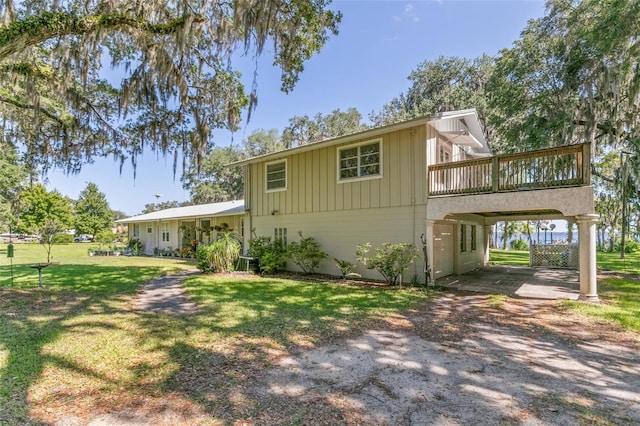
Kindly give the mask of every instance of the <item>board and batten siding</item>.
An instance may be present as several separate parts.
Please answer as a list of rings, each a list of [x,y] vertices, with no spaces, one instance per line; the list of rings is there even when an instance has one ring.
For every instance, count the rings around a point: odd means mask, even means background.
[[[357,265],[355,272],[366,278],[383,279],[377,271],[367,269],[356,261],[357,244],[371,242],[372,248],[380,246],[383,242],[402,243],[412,243],[420,249],[421,245],[420,235],[424,232],[426,212],[423,206],[401,206],[381,209],[377,208],[354,210],[337,210],[325,212],[303,213],[284,215],[267,215],[252,218],[256,236],[274,237],[274,229],[279,228],[287,228],[287,242],[300,241],[299,231],[306,237],[312,237],[318,241],[322,250],[329,256],[321,262],[319,272],[334,275],[339,275],[334,258],[349,261]],[[403,279],[406,283],[415,273],[423,281],[423,259],[421,255],[404,274]],[[296,266],[289,260],[287,264],[287,270],[297,270]]]
[[[429,126],[419,125],[411,128],[393,132],[371,139],[366,138],[336,146],[322,147],[309,151],[289,154],[286,158],[287,164],[287,186],[285,190],[266,192],[265,162],[247,165],[245,202],[253,218],[257,217],[278,214],[282,215],[383,208],[419,205],[425,205],[427,196],[426,167],[427,133]],[[382,177],[365,180],[357,180],[338,183],[337,158],[339,148],[357,144],[380,138],[382,142]]]

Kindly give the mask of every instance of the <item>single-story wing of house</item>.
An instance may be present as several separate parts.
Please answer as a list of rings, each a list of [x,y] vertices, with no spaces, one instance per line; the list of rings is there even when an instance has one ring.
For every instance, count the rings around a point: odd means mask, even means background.
[[[116,223],[127,225],[129,238],[137,238],[142,244],[144,253],[148,255],[157,254],[157,252],[178,250],[188,247],[193,247],[195,242],[208,244],[216,239],[217,233],[227,230],[236,233],[239,239],[243,241],[243,222],[245,213],[243,200],[230,201],[172,208],[153,212],[118,220]]]

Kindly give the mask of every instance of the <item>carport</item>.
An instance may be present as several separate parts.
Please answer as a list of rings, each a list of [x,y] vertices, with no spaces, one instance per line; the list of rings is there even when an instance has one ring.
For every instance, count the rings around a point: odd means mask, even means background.
[[[450,275],[436,280],[436,285],[463,291],[493,294],[504,294],[515,297],[538,299],[557,299],[578,300],[580,295],[580,287],[578,271],[571,269],[549,268],[537,268],[522,266],[488,265],[460,275]]]
[[[540,269],[528,269],[508,268],[503,270],[488,268],[490,227],[499,221],[538,220],[565,220],[578,226],[578,266],[577,276],[580,300],[597,301],[596,258],[596,226],[599,216],[595,214],[593,189],[590,183],[590,144],[583,144],[522,153],[496,156],[489,158],[429,165],[429,194],[427,205],[426,236],[430,243],[427,247],[427,257],[435,267],[430,270],[432,282],[444,283],[443,275],[452,275],[447,281],[452,285],[471,285],[471,276],[477,281],[475,288],[503,285],[511,289],[497,292],[509,292],[522,294],[548,292],[550,298],[557,298],[558,285],[544,285],[542,277],[556,284],[561,282],[553,276],[568,277],[569,272],[544,272]],[[483,224],[483,241],[477,246],[485,251],[483,259],[477,259],[475,264],[462,262],[461,251],[456,245],[464,235],[466,224]],[[452,264],[451,273],[440,266]],[[473,274],[463,279],[459,278],[465,273]],[[560,298],[568,292],[562,289]],[[446,181],[444,186],[435,184]]]

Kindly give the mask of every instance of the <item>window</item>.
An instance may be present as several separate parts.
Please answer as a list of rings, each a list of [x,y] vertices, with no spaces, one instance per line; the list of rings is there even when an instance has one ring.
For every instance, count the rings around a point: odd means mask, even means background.
[[[133,225],[133,237],[137,237],[136,238],[140,236],[140,224],[136,223],[134,224]]]
[[[167,222],[163,222],[161,225],[161,241],[164,242],[169,242],[170,240],[169,227],[169,223]]]
[[[381,149],[381,140],[373,141],[354,146],[350,146],[338,149],[338,181],[344,180],[362,178],[381,177],[381,166],[382,162]]]
[[[199,240],[202,242],[210,242],[211,238],[210,239],[211,231],[211,222],[210,220],[206,220],[202,219],[200,223],[200,233]]]
[[[287,187],[286,182],[286,178],[287,164],[286,160],[275,162],[266,164],[266,192],[286,190]]]
[[[441,143],[439,147],[439,163],[446,163],[450,162],[451,157],[451,153],[450,150]]]
[[[274,241],[280,241],[285,248],[287,245],[287,228],[274,228]]]
[[[460,226],[460,252],[466,252],[467,250],[467,226],[463,224],[461,225]]]
[[[153,227],[151,223],[148,223],[147,226],[147,233],[150,234],[153,232]]]
[[[476,250],[477,246],[476,227],[476,225],[471,225],[471,249],[472,251]]]

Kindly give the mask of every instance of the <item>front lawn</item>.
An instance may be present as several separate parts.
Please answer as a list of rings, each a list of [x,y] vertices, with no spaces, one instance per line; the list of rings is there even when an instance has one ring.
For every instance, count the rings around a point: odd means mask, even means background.
[[[284,355],[344,336],[354,335],[377,321],[394,321],[394,315],[426,299],[423,291],[380,286],[364,287],[237,275],[196,276],[185,281],[184,286],[201,308],[196,315],[182,317],[144,313],[134,310],[132,303],[139,286],[149,278],[193,265],[177,259],[136,257],[99,258],[86,256],[86,243],[54,247],[54,261],[60,262],[43,270],[45,288],[37,288],[37,272],[27,266],[31,263],[42,262],[39,245],[18,246],[14,260],[15,280],[11,286],[7,257],[3,258],[0,269],[0,424],[60,423],[79,423],[104,413],[141,407],[152,412],[174,413],[178,424],[183,415],[200,424],[219,424],[250,416],[247,411],[261,408],[234,393],[237,386],[258,374]]]

